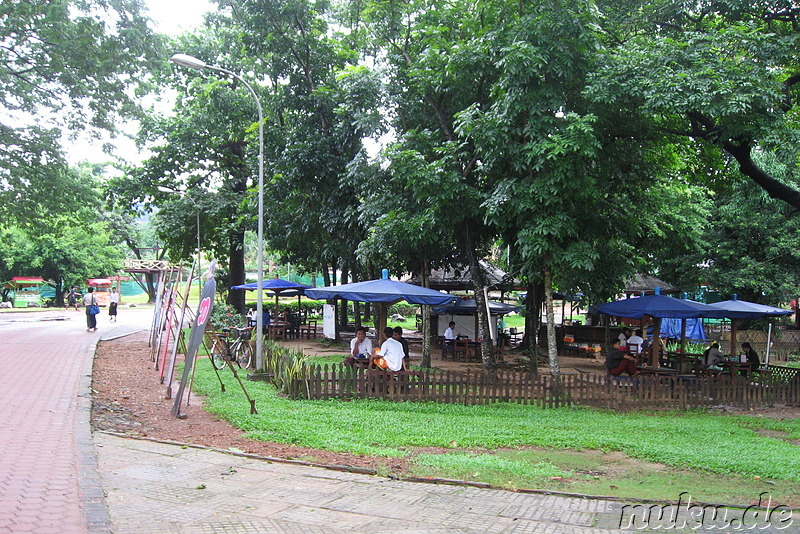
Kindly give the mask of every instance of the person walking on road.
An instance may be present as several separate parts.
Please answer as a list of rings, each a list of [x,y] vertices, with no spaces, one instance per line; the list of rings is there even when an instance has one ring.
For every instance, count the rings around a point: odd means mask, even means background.
[[[111,293],[109,299],[109,318],[110,322],[117,322],[117,309],[120,298],[120,294],[117,292],[116,288],[112,288]]]
[[[89,287],[87,293],[83,297],[83,303],[86,309],[87,331],[97,331],[97,320],[95,311],[96,302],[93,287]]]
[[[68,294],[67,299],[67,304],[65,307],[65,311],[69,309],[70,307],[74,307],[77,312],[78,310],[78,304],[77,300],[78,298],[78,294],[77,287],[72,287]]]

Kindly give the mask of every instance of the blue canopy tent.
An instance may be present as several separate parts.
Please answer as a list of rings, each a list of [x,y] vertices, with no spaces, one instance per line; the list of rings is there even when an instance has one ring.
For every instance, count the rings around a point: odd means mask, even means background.
[[[464,315],[472,315],[477,313],[477,305],[475,299],[458,299],[453,303],[441,306],[432,307],[432,311],[437,314]],[[520,311],[521,306],[511,305],[495,301],[488,301],[490,314],[501,315]]]
[[[305,294],[310,298],[326,300],[343,299],[351,301],[375,303],[380,304],[379,308],[378,335],[380,336],[386,323],[386,312],[389,305],[404,300],[412,304],[425,305],[444,305],[453,302],[456,298],[451,295],[423,287],[388,279],[388,271],[384,270],[382,279],[372,280],[327,287],[306,289]]]
[[[278,278],[263,280],[261,286],[262,290],[269,291],[275,294],[275,313],[277,318],[278,310],[278,300],[279,296],[298,296],[298,311],[299,307],[300,296],[307,290],[313,287],[300,283],[292,282]],[[230,289],[254,290],[258,290],[258,282],[248,283],[234,286]]]
[[[736,347],[736,319],[759,319],[757,318],[791,315],[793,311],[785,309],[751,302],[738,300],[734,293],[733,299],[719,302],[709,305],[712,307],[725,311],[727,317],[731,319],[731,353],[733,353]],[[767,364],[769,360],[769,350],[771,339],[771,323],[767,343],[766,360]]]
[[[600,312],[609,315],[620,317],[638,319],[649,316],[654,318],[653,339],[659,339],[661,332],[661,318],[685,319],[694,318],[725,318],[725,312],[702,303],[686,299],[681,299],[657,294],[620,300],[598,306]],[[658,366],[658,353],[651,348],[651,365]],[[682,323],[681,331],[685,332],[685,328]]]

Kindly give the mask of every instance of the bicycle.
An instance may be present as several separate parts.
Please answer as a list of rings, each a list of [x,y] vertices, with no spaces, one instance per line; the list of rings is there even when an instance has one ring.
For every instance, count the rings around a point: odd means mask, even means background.
[[[227,361],[234,362],[241,368],[248,369],[252,364],[252,349],[249,343],[251,329],[244,327],[235,327],[232,329],[224,329],[217,334],[211,348],[211,356],[212,363],[216,369],[220,370],[226,367]]]

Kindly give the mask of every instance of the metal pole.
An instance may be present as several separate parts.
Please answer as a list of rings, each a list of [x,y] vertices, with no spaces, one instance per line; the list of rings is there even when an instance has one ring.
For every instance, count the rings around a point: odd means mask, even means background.
[[[769,366],[771,341],[772,329],[773,325],[771,321],[769,324],[767,342],[765,353],[765,366]]]
[[[199,207],[195,204],[196,212],[197,242],[197,261],[198,279],[200,282],[200,286],[202,286],[202,276],[201,261],[200,228],[200,216]]]
[[[263,153],[264,149],[263,132],[263,113],[261,104],[257,94],[249,83],[239,75],[227,69],[207,64],[199,59],[183,54],[176,54],[171,57],[171,62],[194,69],[206,69],[230,75],[245,86],[255,101],[258,113],[259,139],[258,172],[258,220],[257,239],[258,243],[257,266],[257,296],[256,339],[256,372],[264,372],[263,345],[263,292],[262,288],[263,282],[263,250],[264,246],[263,231],[263,214],[264,210],[263,201],[264,194],[263,177]]]

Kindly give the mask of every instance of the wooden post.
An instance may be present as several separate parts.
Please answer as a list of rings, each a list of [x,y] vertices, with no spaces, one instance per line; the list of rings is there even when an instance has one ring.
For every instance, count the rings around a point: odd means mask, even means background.
[[[661,318],[653,317],[653,343],[651,344],[650,365],[654,367],[658,367],[659,365],[660,343],[661,343],[660,338]]]

